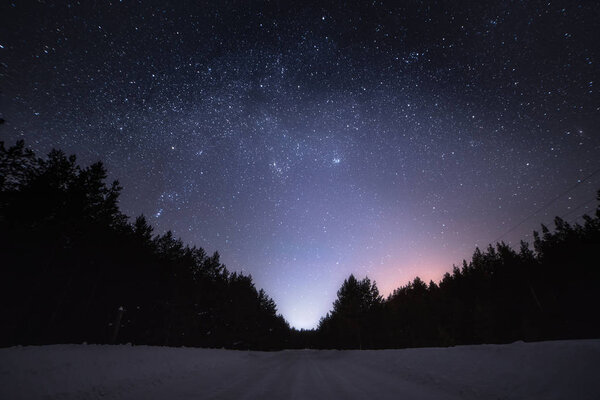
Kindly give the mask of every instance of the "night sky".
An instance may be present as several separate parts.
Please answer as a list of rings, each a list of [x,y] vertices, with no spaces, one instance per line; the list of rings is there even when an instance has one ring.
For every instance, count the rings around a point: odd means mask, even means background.
[[[417,276],[435,281],[479,247],[500,239],[517,246],[520,239],[531,240],[532,230],[560,215],[571,221],[596,208],[595,193],[600,187],[600,98],[599,94],[600,6],[594,1],[402,2],[360,2],[328,6],[323,2],[293,2],[87,1],[78,2],[4,1],[0,7],[0,116],[7,121],[0,128],[0,139],[12,145],[18,138],[42,154],[54,147],[76,154],[83,165],[102,159],[113,178],[124,186],[120,206],[128,216],[146,215],[160,234],[170,229],[185,242],[218,252],[229,269],[252,274],[257,286],[264,288],[293,327],[314,327],[331,306],[341,282],[351,273],[376,280],[383,295]]]

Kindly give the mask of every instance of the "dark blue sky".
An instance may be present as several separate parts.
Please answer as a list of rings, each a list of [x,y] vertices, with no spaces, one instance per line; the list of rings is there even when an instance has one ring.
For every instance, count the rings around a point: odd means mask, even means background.
[[[600,7],[594,2],[468,2],[378,2],[337,3],[331,7],[322,2],[254,2],[128,1],[3,3],[0,9],[0,114],[7,121],[0,130],[0,138],[9,143],[21,138],[36,151],[46,152],[53,146],[78,155],[84,164],[101,159],[124,187],[120,206],[127,215],[146,214],[160,233],[170,229],[185,242],[220,252],[229,269],[248,272],[275,300],[281,313],[295,327],[313,327],[329,309],[340,284],[350,273],[375,279],[384,295],[416,276],[436,280],[479,247],[499,239],[518,245],[518,239],[531,240],[531,231],[560,214],[570,221],[595,208],[595,191],[600,188],[600,173],[577,185],[600,167],[600,98],[598,94]],[[559,194],[565,194],[548,207],[544,206]],[[529,215],[529,219],[502,237]]]

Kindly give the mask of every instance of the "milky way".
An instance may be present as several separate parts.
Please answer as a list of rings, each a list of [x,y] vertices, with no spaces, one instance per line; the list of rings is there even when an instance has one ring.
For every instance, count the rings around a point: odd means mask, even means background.
[[[120,206],[130,217],[145,213],[160,234],[170,229],[185,242],[219,252],[229,269],[247,272],[274,298],[282,315],[295,327],[313,327],[330,307],[340,283],[351,273],[375,279],[384,295],[416,276],[436,280],[479,247],[500,239],[517,246],[520,239],[531,240],[532,230],[560,215],[571,221],[595,208],[595,191],[600,188],[600,97],[597,90],[599,71],[600,6],[592,2],[471,2],[412,1],[399,8],[397,2],[359,2],[329,7],[322,2],[138,2],[125,0],[120,2],[4,2],[0,9],[0,111],[6,122],[0,129],[0,138],[9,144],[20,138],[42,154],[54,147],[76,154],[84,165],[101,159],[124,187]]]

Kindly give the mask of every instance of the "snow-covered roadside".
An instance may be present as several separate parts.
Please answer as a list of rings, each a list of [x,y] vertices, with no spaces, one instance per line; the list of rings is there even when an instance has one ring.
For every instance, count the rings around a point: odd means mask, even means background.
[[[600,340],[582,340],[453,347],[371,351],[325,351],[303,350],[266,353],[209,349],[172,348],[136,346],[66,345],[14,347],[0,350],[0,399],[88,399],[109,398],[113,399],[294,398],[410,398],[576,399],[600,399]]]
[[[201,371],[209,369],[211,376],[220,374],[225,367],[241,363],[244,356],[241,352],[207,349],[196,349],[138,346],[80,345],[53,345],[49,346],[31,346],[0,349],[0,399],[16,398],[41,398],[47,396],[59,398],[101,398],[109,394],[112,396],[126,393],[139,386],[155,386],[192,371]]]

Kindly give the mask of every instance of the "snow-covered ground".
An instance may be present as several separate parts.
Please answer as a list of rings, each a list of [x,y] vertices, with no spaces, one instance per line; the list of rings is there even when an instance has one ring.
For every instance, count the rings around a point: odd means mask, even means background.
[[[139,346],[66,345],[16,347],[0,349],[0,399],[268,399],[576,399],[600,399],[600,340],[582,340],[453,347],[371,351],[323,351],[307,350],[272,352],[253,352],[210,349],[170,348]]]

